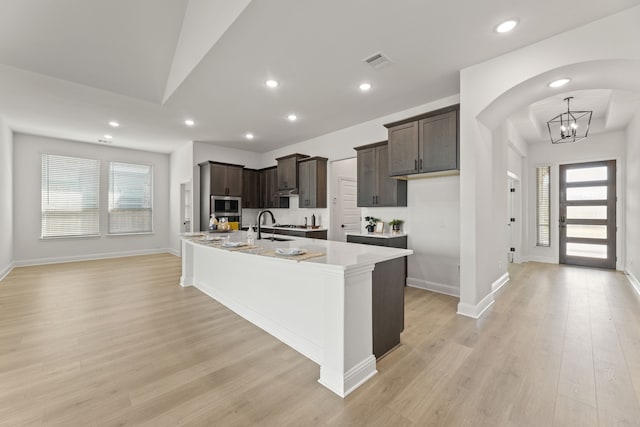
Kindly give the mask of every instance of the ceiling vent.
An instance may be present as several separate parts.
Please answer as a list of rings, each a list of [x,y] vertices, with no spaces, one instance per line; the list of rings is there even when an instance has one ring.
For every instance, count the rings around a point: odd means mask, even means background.
[[[386,66],[390,64],[391,60],[387,56],[381,52],[378,52],[364,59],[364,62],[371,66],[372,68],[377,70]]]

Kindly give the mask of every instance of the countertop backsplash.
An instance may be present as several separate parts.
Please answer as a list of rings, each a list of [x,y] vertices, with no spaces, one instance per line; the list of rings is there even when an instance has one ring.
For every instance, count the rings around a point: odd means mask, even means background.
[[[290,196],[290,208],[270,208],[269,210],[273,212],[276,222],[280,224],[287,224],[304,225],[305,222],[304,218],[307,217],[307,224],[312,225],[311,218],[314,214],[316,218],[316,225],[326,229],[329,222],[324,220],[328,219],[329,208],[320,209],[306,208],[298,208],[298,196]],[[260,212],[260,209],[242,209],[242,226],[246,227],[252,224],[255,225],[258,213]],[[266,219],[266,224],[270,225],[270,219],[268,215],[262,217]]]

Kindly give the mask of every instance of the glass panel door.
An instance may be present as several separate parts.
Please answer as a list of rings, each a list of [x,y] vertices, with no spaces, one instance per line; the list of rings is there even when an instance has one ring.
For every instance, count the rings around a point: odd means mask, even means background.
[[[560,263],[605,268],[616,269],[616,164],[614,160],[608,161],[563,165],[560,166],[560,205],[559,225],[560,247]]]

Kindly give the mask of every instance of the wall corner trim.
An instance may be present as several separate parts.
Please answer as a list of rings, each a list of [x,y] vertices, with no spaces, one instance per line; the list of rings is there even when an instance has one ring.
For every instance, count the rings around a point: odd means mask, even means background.
[[[416,278],[408,277],[406,281],[407,286],[425,290],[443,294],[456,297],[460,297],[460,291],[459,287],[451,285],[434,282]]]
[[[460,302],[458,305],[458,309],[457,314],[461,315],[475,319],[479,319],[484,313],[487,310],[494,304],[494,296],[493,292],[491,292],[481,300],[478,304],[474,305],[464,303]]]
[[[632,287],[636,292],[639,296],[640,294],[640,282],[636,276],[630,271],[624,271],[627,276]]]
[[[510,278],[508,272],[505,272],[502,276],[492,283],[492,293],[496,292],[509,282]]]
[[[460,302],[458,305],[458,309],[457,314],[473,318],[478,319],[494,304],[495,300],[494,294],[510,281],[509,273],[506,272],[491,284],[491,292],[486,296],[477,304],[473,305]]]
[[[0,282],[7,276],[10,274],[13,269],[15,265],[13,262],[10,262],[6,267],[1,270],[0,271]]]

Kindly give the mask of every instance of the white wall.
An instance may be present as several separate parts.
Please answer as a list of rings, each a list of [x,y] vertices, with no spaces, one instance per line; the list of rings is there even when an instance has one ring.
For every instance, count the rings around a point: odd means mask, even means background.
[[[180,212],[181,204],[181,184],[190,182],[192,186],[192,190],[191,194],[192,198],[191,203],[193,209],[194,203],[193,178],[194,177],[193,156],[193,142],[187,142],[180,148],[172,153],[170,157],[170,193],[169,198],[170,202],[169,231],[169,247],[173,254],[180,254],[180,244],[179,234],[182,230],[180,222],[182,217]],[[200,226],[193,223],[194,229]],[[191,216],[193,222],[193,211]]]
[[[496,237],[507,232],[492,220],[496,209],[507,209],[492,204],[492,194],[499,188],[492,182],[494,157],[501,158],[501,151],[494,152],[493,131],[506,120],[511,113],[551,94],[545,85],[555,77],[564,77],[569,67],[587,68],[589,61],[610,61],[630,60],[632,64],[640,58],[640,47],[636,41],[640,36],[640,7],[635,7],[482,63],[461,70],[461,109],[460,132],[461,155],[460,198],[461,224],[461,299],[458,312],[476,317],[493,301],[492,286],[500,277],[500,271],[495,267],[503,260],[503,253],[491,250]],[[611,74],[600,74],[595,78],[605,82],[607,88],[621,88],[622,81],[615,81]],[[572,82],[572,90],[595,88],[582,81]],[[626,81],[635,81],[637,86],[637,79],[630,78]]]
[[[414,254],[408,258],[408,273],[407,284],[413,286],[457,296],[459,295],[459,272],[460,244],[459,176],[447,176],[408,181],[408,207],[399,209],[390,216],[384,208],[375,208],[371,210],[383,209],[379,216],[388,221],[394,217],[407,220],[402,229],[408,233],[408,247],[414,250]]]
[[[624,238],[625,234],[624,219],[625,195],[625,166],[624,161],[626,138],[625,132],[613,132],[604,134],[590,135],[586,140],[573,144],[561,144],[539,143],[530,145],[527,170],[528,174],[528,205],[532,208],[527,225],[529,238],[525,248],[525,255],[528,260],[542,262],[559,263],[559,253],[558,230],[555,226],[558,222],[559,216],[558,206],[559,196],[559,165],[572,163],[605,160],[617,160],[617,222],[618,228],[617,239],[618,269],[624,267]],[[536,183],[535,172],[536,166],[551,165],[550,185],[551,189],[550,197],[551,209],[550,247],[536,247],[535,216],[535,187]]]
[[[134,254],[159,252],[167,250],[169,243],[169,156],[164,154],[124,149],[115,147],[83,143],[25,134],[14,134],[14,222],[13,226],[14,242],[14,257],[16,264],[34,264]],[[100,223],[101,237],[87,238],[40,239],[41,179],[41,157],[42,153],[47,153],[96,159],[101,160],[101,187],[100,200],[101,212]],[[106,236],[108,196],[108,161],[116,161],[149,164],[153,165],[153,224],[154,232],[150,234],[130,236]]]
[[[2,118],[0,116],[0,223],[0,281],[10,270],[14,259],[13,248],[13,162],[13,134]]]
[[[627,130],[626,151],[626,265],[626,270],[631,277],[637,291],[640,293],[640,223],[637,218],[640,218],[640,111],[637,111]]]

